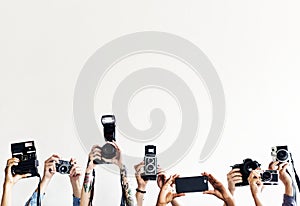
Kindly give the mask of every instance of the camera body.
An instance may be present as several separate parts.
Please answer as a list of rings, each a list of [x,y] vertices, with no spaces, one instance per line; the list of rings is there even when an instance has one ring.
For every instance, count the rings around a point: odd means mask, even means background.
[[[275,146],[271,148],[272,152],[271,150],[271,155],[273,159],[274,163],[275,161],[284,162],[289,162],[290,158],[290,152],[288,151],[288,147],[286,146]]]
[[[147,145],[145,146],[144,167],[144,171],[141,175],[144,180],[156,180],[157,176],[157,163],[156,150],[156,146],[152,145]]]
[[[59,160],[59,162],[55,164],[56,170],[56,172],[59,172],[61,174],[70,174],[70,171],[72,167],[71,163],[68,161],[63,160]]]
[[[104,138],[107,143],[105,143],[101,148],[100,146],[101,152],[101,157],[107,159],[112,159],[116,156],[117,152],[115,146],[107,142],[112,142],[116,140],[115,137],[115,116],[113,115],[103,115],[101,118],[101,122],[103,126],[103,128]],[[107,162],[102,159],[101,159],[98,158],[93,161],[96,164],[109,164],[109,162]]]
[[[32,175],[29,177],[38,176],[39,176],[38,171],[39,162],[38,162],[36,153],[36,149],[34,143],[34,141],[26,141],[28,142],[12,143],[11,146],[12,157],[17,157],[20,161],[17,166],[12,166],[12,174],[24,174],[29,173]]]
[[[236,164],[232,166],[232,169],[239,168],[242,175],[242,182],[240,183],[234,184],[237,186],[242,186],[249,185],[248,180],[248,178],[252,170],[254,170],[260,167],[261,163],[260,165],[257,161],[255,161],[249,158],[247,158],[242,161],[244,162],[240,164]]]
[[[278,171],[276,170],[263,170],[259,171],[261,178],[262,181],[264,185],[278,185]]]

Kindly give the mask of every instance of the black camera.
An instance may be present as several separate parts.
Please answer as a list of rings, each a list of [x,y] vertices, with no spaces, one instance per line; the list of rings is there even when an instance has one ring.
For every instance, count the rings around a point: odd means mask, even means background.
[[[249,158],[245,159],[244,159],[242,164],[236,164],[232,166],[232,169],[239,168],[242,175],[242,182],[240,183],[234,184],[237,186],[242,186],[249,185],[248,180],[248,178],[252,170],[254,170],[260,167],[261,163],[260,165],[257,161],[255,161]]]
[[[144,180],[156,180],[157,176],[157,163],[156,150],[156,146],[152,145],[147,145],[145,146],[144,167],[144,171],[141,175]]]
[[[264,185],[278,185],[278,174],[277,170],[263,170],[259,171],[259,172],[261,176],[261,179]]]
[[[70,171],[72,167],[71,163],[68,161],[63,160],[59,160],[59,162],[55,164],[56,168],[56,172],[58,172],[62,174],[70,174]]]
[[[12,166],[12,174],[25,174],[29,173],[32,175],[29,177],[35,176],[39,176],[38,172],[38,168],[39,163],[37,159],[36,153],[36,149],[34,143],[34,141],[26,141],[28,142],[15,143],[11,144],[11,148],[12,156],[18,158],[20,161],[17,166]]]
[[[288,147],[286,146],[277,146],[270,148],[272,149],[271,154],[273,158],[274,163],[275,161],[284,162],[289,162],[290,156],[290,152],[289,154]]]
[[[101,118],[101,122],[103,126],[104,137],[106,142],[112,142],[116,140],[115,137],[115,116],[113,115],[103,115]],[[109,159],[115,158],[117,151],[115,147],[115,146],[109,143],[105,143],[100,149],[101,149],[101,154],[102,158]],[[102,159],[98,159],[98,158],[93,161],[96,164],[104,164],[109,163]]]

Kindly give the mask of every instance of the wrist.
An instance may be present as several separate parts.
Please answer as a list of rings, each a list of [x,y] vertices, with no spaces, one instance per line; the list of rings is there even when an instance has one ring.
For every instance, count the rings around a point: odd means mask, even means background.
[[[136,188],[136,192],[143,194],[147,193],[146,192],[146,191],[142,189]]]
[[[4,182],[3,186],[3,190],[6,189],[12,189],[12,188],[14,185],[14,183],[9,181],[8,182]]]

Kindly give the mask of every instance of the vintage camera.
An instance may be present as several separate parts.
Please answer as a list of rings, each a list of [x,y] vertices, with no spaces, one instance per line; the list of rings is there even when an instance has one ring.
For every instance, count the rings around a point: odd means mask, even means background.
[[[244,159],[242,164],[236,164],[232,166],[232,169],[239,168],[242,175],[242,181],[241,183],[237,183],[236,186],[242,186],[249,185],[248,180],[247,180],[252,170],[254,170],[260,167],[260,164],[256,161],[253,160],[249,158],[245,159]]]
[[[17,166],[12,166],[12,174],[24,174],[29,173],[32,175],[29,177],[38,176],[39,176],[38,172],[38,168],[39,163],[37,159],[36,153],[36,149],[34,143],[34,141],[26,141],[28,142],[12,143],[11,146],[12,157],[17,157],[20,161]]]
[[[144,171],[141,175],[144,180],[156,180],[157,176],[157,163],[156,150],[156,146],[152,145],[147,145],[145,146],[144,167]]]
[[[103,126],[104,137],[106,142],[111,142],[115,141],[115,116],[113,115],[103,115],[101,118],[101,122]],[[115,146],[109,143],[107,143],[100,147],[101,151],[101,154],[102,158],[109,159],[111,159],[115,157],[116,155],[117,150],[116,150]],[[93,161],[96,164],[107,164],[108,162],[98,158]]]
[[[56,172],[58,172],[62,174],[70,174],[70,171],[72,167],[71,163],[68,161],[63,160],[59,160],[59,162],[55,164],[56,168]]]
[[[290,156],[290,152],[289,154],[288,147],[286,146],[277,146],[270,148],[272,149],[271,154],[273,158],[274,163],[275,161],[284,162],[289,162]]]
[[[259,172],[261,176],[261,179],[264,185],[278,185],[278,174],[277,170],[263,170],[259,171]]]

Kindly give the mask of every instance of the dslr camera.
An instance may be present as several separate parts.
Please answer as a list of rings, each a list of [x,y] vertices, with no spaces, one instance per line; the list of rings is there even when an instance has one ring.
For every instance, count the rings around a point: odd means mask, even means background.
[[[39,176],[38,171],[39,162],[38,162],[36,153],[36,149],[34,143],[34,141],[26,141],[28,142],[12,143],[11,146],[12,157],[16,157],[20,160],[19,164],[16,166],[12,166],[12,173],[13,175],[18,174],[23,174],[30,173],[32,178],[34,176]]]
[[[157,176],[157,163],[156,150],[156,146],[152,145],[147,145],[145,146],[144,167],[144,171],[141,175],[144,180],[156,180]]]
[[[288,151],[288,147],[286,146],[274,146],[276,147],[272,147],[271,155],[273,158],[274,163],[275,161],[284,162],[289,162],[290,156],[290,152]]]
[[[236,164],[232,166],[232,169],[239,168],[242,175],[242,182],[240,183],[234,184],[237,186],[242,186],[249,185],[248,180],[248,178],[252,170],[254,170],[260,167],[261,163],[260,165],[257,161],[255,161],[249,158],[243,160],[243,163],[239,164]]]
[[[116,140],[115,137],[115,116],[113,115],[103,115],[101,118],[101,122],[103,126],[103,128],[104,138],[106,142],[112,142]],[[101,154],[102,158],[109,159],[113,159],[116,155],[117,151],[114,145],[110,144],[111,143],[107,143],[100,147],[101,151]],[[93,161],[95,165],[96,164],[107,164],[109,163],[101,159],[98,158]]]
[[[278,185],[278,174],[277,170],[263,170],[259,171],[261,178],[262,181],[264,185]]]
[[[55,164],[56,170],[56,172],[59,172],[61,174],[70,174],[70,171],[72,167],[71,163],[68,161],[63,160],[59,160],[59,162]]]

